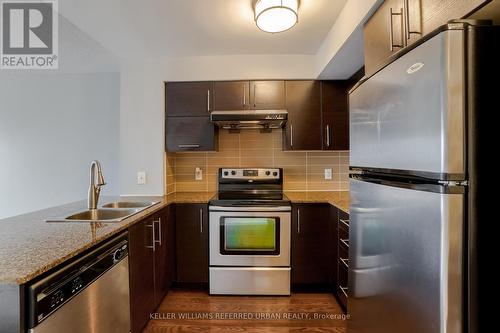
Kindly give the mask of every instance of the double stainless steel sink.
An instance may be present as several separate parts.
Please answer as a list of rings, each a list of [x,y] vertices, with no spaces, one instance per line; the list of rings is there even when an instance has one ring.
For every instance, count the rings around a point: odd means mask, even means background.
[[[65,217],[56,219],[50,219],[46,222],[107,222],[105,223],[114,222],[120,222],[127,218],[132,216],[160,202],[149,201],[145,202],[136,201],[117,201],[102,205],[101,208],[93,209],[89,209],[75,213]]]

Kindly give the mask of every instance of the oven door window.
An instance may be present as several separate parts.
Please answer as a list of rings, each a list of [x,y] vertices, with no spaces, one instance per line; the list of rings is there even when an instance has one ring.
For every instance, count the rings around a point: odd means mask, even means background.
[[[220,253],[226,255],[279,255],[280,251],[280,219],[277,217],[222,217],[220,221]]]

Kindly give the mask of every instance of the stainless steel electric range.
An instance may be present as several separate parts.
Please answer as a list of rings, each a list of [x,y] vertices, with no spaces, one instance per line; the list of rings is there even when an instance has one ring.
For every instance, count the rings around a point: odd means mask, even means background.
[[[218,194],[210,201],[209,208],[209,275],[210,294],[253,295],[290,295],[290,259],[291,207],[290,202],[283,192],[283,170],[279,168],[220,168],[218,179]]]

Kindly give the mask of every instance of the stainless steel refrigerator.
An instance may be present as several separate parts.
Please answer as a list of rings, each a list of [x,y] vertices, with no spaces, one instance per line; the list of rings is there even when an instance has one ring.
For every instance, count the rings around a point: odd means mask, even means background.
[[[485,22],[457,21],[442,27],[396,56],[375,74],[364,78],[350,91],[350,176],[351,206],[350,213],[348,310],[350,314],[348,333],[457,333],[478,331],[478,255],[479,248],[481,195],[487,185],[487,166],[492,154],[487,152],[487,145],[491,145],[481,128],[487,126],[489,113],[498,111],[494,100],[497,93],[490,82],[499,77],[497,62],[500,58],[497,45],[500,38],[499,27],[489,25]]]

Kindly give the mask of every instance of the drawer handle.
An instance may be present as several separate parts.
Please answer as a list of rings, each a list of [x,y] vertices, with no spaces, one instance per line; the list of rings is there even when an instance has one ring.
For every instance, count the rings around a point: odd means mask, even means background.
[[[344,224],[348,229],[349,227],[349,220],[347,220],[339,219],[340,222]]]
[[[348,265],[348,259],[343,258],[339,258],[340,260],[346,267],[346,268],[350,267]]]
[[[347,292],[348,288],[349,287],[344,287],[340,286],[340,288],[345,297],[348,298]]]
[[[242,87],[243,93],[243,108],[247,107],[246,106],[246,84],[244,83]]]
[[[349,248],[349,239],[340,239],[340,240],[343,244]]]
[[[181,149],[189,149],[198,148],[201,146],[198,144],[180,144],[177,146]]]

